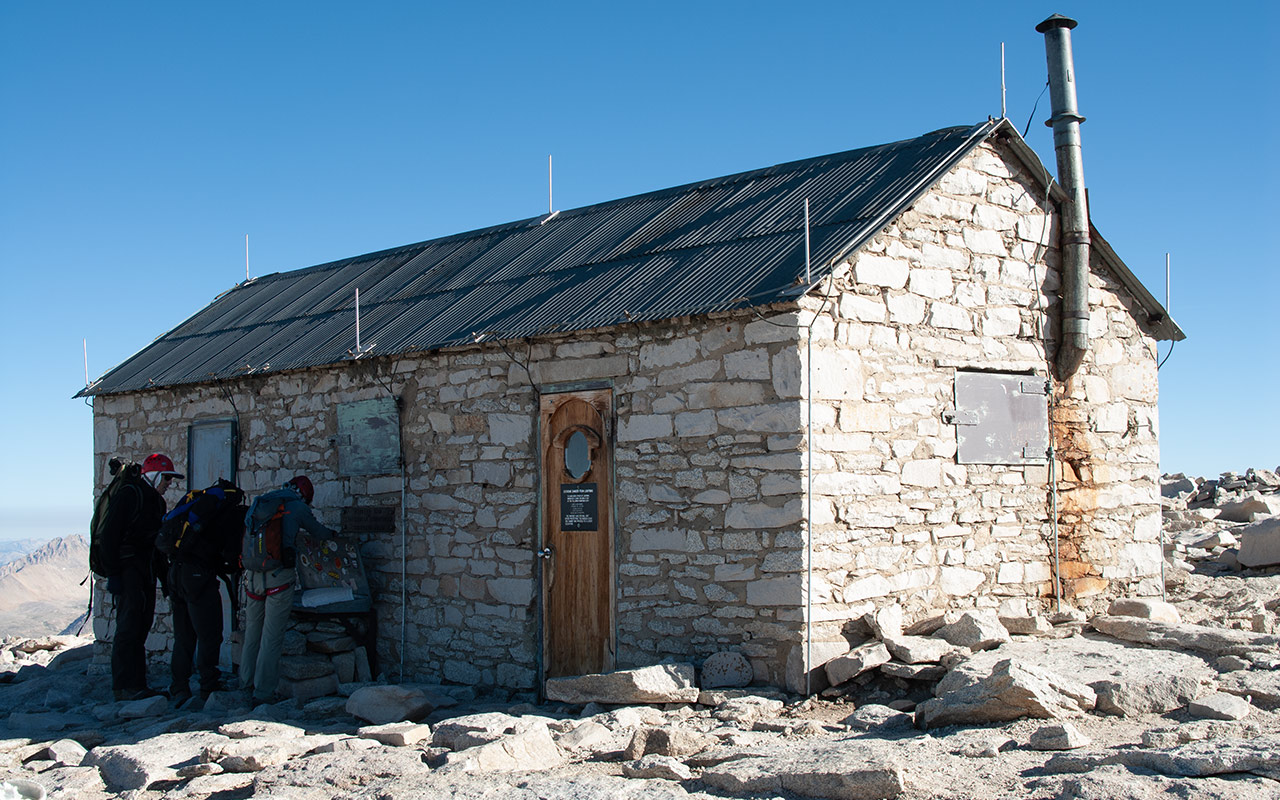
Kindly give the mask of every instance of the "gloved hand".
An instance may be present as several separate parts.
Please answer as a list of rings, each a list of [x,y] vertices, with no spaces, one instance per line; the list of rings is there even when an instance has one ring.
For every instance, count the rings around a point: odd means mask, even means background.
[[[123,588],[123,582],[120,574],[115,574],[107,577],[107,582],[106,586],[108,593],[115,595],[120,593]]]

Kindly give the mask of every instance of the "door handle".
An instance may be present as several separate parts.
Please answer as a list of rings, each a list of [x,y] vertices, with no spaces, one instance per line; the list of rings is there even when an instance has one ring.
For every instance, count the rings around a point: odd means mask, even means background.
[[[550,547],[546,547],[536,553],[539,558],[544,559],[550,559],[552,556],[552,550]]]

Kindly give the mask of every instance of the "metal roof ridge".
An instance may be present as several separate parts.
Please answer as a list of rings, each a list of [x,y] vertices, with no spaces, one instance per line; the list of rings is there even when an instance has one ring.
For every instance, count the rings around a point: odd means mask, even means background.
[[[270,273],[252,279],[253,281],[278,280],[284,277],[326,270],[335,270],[360,261],[386,257],[409,250],[434,245],[479,238],[518,228],[535,228],[619,205],[670,195],[682,194],[699,188],[751,180],[776,170],[794,171],[800,167],[831,159],[852,160],[855,155],[902,146],[930,136],[938,136],[964,130],[975,132],[982,127],[991,124],[989,120],[977,124],[946,127],[920,135],[890,142],[783,162],[769,166],[728,174],[612,199],[555,212],[553,219],[544,214],[392,247],[300,268]],[[231,291],[244,284],[237,284]]]

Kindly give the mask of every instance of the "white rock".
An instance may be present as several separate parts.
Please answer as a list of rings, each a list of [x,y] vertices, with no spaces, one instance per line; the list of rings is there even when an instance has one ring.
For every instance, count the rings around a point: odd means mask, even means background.
[[[966,611],[954,622],[939,629],[935,635],[955,645],[966,647],[974,651],[990,649],[1010,640],[1009,634],[993,611]]]
[[[1230,721],[1242,719],[1250,714],[1252,707],[1248,701],[1241,697],[1226,693],[1219,692],[1202,697],[1187,704],[1188,711],[1192,716],[1203,719],[1226,720]]]
[[[360,738],[373,740],[386,745],[400,747],[416,745],[421,742],[432,739],[432,731],[429,725],[407,722],[373,726],[367,726],[357,729],[357,734]]]
[[[1032,733],[1028,745],[1033,749],[1045,751],[1052,750],[1068,750],[1077,749],[1090,744],[1091,740],[1069,722],[1061,722],[1040,727]]]
[[[623,765],[623,774],[630,778],[650,778],[677,781],[688,780],[693,777],[692,771],[684,764],[675,758],[657,754],[650,754],[632,762]]]
[[[691,664],[662,664],[638,669],[616,671],[611,673],[546,679],[546,695],[549,700],[571,703],[595,702],[612,704],[696,702],[699,692],[694,682],[695,670]]]
[[[376,685],[363,687],[355,691],[347,701],[345,708],[348,713],[377,725],[394,722],[419,720],[434,711],[434,705],[421,690],[391,685]]]
[[[1107,613],[1113,616],[1123,616],[1143,618],[1170,623],[1181,623],[1181,617],[1176,607],[1169,603],[1159,600],[1143,598],[1119,598],[1112,602]]]
[[[827,662],[824,667],[828,680],[832,686],[837,686],[865,672],[889,661],[891,656],[884,643],[876,641],[861,645],[845,654]]]
[[[444,766],[440,768],[440,772],[482,772],[550,769],[563,764],[567,757],[554,741],[546,723],[533,722],[514,733],[495,741],[447,754]]]
[[[1241,565],[1253,568],[1280,564],[1280,517],[1271,517],[1254,523],[1237,531],[1240,538],[1240,547],[1237,557]]]

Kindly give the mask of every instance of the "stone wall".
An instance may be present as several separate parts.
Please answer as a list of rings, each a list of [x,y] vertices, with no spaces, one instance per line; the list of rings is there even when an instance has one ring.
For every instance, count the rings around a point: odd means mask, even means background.
[[[95,471],[101,477],[111,454],[137,458],[151,451],[186,454],[187,426],[194,421],[238,416],[242,439],[238,482],[252,495],[274,488],[301,471],[316,483],[315,510],[324,524],[339,528],[341,507],[361,503],[399,507],[401,476],[345,477],[338,474],[336,405],[393,394],[400,397],[408,493],[405,563],[408,615],[401,622],[401,533],[362,537],[361,547],[380,620],[379,660],[390,675],[399,675],[403,629],[405,676],[520,689],[534,687],[539,649],[534,552],[537,542],[536,395],[531,387],[590,381],[611,383],[618,412],[615,452],[617,524],[617,664],[624,668],[669,658],[698,660],[720,649],[738,648],[752,658],[760,679],[777,681],[789,646],[801,636],[800,584],[794,572],[803,558],[798,405],[780,399],[779,387],[790,396],[796,377],[796,331],[743,314],[587,333],[507,350],[491,345],[397,359],[373,359],[295,373],[101,398],[95,400]],[[99,593],[98,637],[110,640],[110,599]],[[161,620],[151,641],[158,653],[167,646],[167,620]]]
[[[1011,616],[1039,612],[1053,593],[1053,534],[1048,466],[990,466],[958,464],[956,429],[942,413],[954,407],[955,373],[960,369],[1050,375],[1046,357],[1056,349],[1059,273],[1056,225],[1043,194],[995,144],[983,145],[838,270],[831,281],[804,301],[807,312],[819,314],[814,326],[814,364],[849,376],[842,397],[817,389],[815,409],[813,602],[816,639],[832,639],[873,606],[900,602],[909,621],[946,608],[991,607]],[[1121,594],[1159,594],[1159,524],[1155,341],[1139,329],[1131,300],[1094,253],[1090,285],[1092,347],[1077,375],[1065,386],[1056,380],[1053,435],[1059,454],[1059,545],[1066,598],[1075,605]]]

